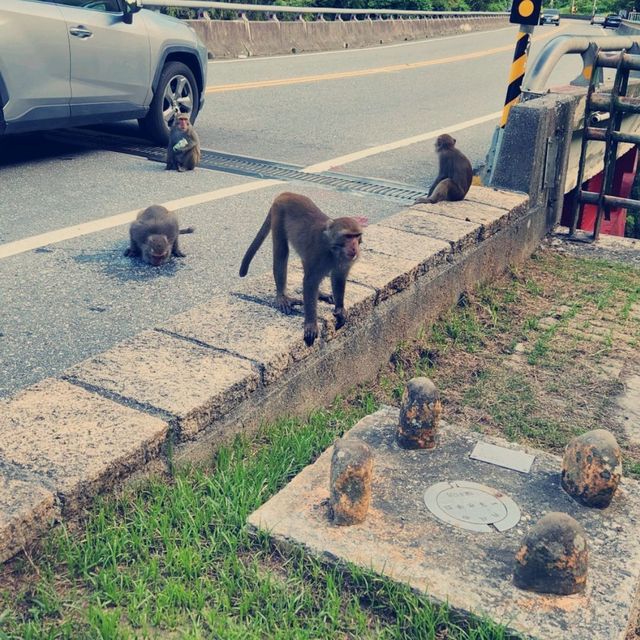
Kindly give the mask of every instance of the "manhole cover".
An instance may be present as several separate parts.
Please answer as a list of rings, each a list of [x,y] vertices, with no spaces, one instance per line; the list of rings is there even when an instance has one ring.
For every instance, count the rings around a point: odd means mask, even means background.
[[[461,481],[439,482],[426,489],[424,496],[424,500],[427,507],[434,515],[443,521],[464,529],[480,532],[505,531],[516,525],[520,519],[520,509],[512,499],[496,489],[473,482]]]

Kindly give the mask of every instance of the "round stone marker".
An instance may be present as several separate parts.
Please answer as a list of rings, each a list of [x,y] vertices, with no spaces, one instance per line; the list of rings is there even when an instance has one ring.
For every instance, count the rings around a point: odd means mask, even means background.
[[[606,430],[601,429],[588,432],[575,438],[567,445],[562,464],[561,483],[564,490],[575,499],[590,507],[604,508],[609,505],[618,486],[622,475],[622,458],[620,448],[614,436]]]
[[[401,404],[400,418],[396,434],[396,439],[399,446],[406,449],[430,449],[435,447],[437,443],[437,432],[442,406],[437,388],[429,378],[423,377],[410,379],[404,391]]]
[[[443,521],[463,529],[479,532],[505,531],[516,525],[520,519],[520,509],[511,498],[500,491],[478,483],[466,481],[438,482],[424,492],[424,501],[428,509],[437,517]]]
[[[370,503],[373,465],[373,455],[367,444],[360,440],[352,438],[342,438],[335,443],[331,461],[330,476],[330,517],[336,525],[351,525],[363,522],[366,517]]]
[[[567,595],[582,592],[586,585],[588,562],[588,548],[586,534],[578,522],[567,514],[552,511],[539,520],[526,535],[516,555],[516,565],[514,573],[514,583],[519,588],[540,593]]]

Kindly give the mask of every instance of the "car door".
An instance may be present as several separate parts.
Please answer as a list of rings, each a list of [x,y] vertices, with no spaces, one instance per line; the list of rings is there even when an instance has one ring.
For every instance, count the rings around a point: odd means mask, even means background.
[[[67,125],[70,111],[69,103],[71,94],[69,73],[70,61],[68,31],[60,8],[37,0],[0,0],[0,103],[6,124],[6,132],[14,132]]]
[[[147,28],[143,17],[137,14],[130,25],[124,22],[121,0],[57,0],[66,22],[69,34],[71,93],[71,114],[76,122],[84,117],[89,119],[98,114],[121,114],[140,110],[146,103],[151,91],[150,50]]]

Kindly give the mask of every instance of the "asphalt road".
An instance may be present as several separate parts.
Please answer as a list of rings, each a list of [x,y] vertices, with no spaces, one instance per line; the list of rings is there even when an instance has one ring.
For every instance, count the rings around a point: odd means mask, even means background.
[[[285,189],[310,195],[328,215],[367,215],[373,223],[404,208],[403,202],[295,183],[275,184],[205,168],[186,174],[165,172],[161,164],[126,154],[69,144],[64,133],[53,135],[31,135],[2,140],[0,160],[0,398],[78,362],[215,295],[234,289],[240,258],[261,223],[274,196]],[[426,189],[436,174],[433,139],[439,129],[451,130],[475,167],[483,162],[503,102],[516,29],[512,27],[500,30],[369,49],[210,63],[206,105],[196,124],[204,148],[310,167],[322,162],[333,171],[394,181]],[[157,269],[137,264],[122,256],[127,244],[126,223],[57,242],[49,235],[13,256],[1,253],[11,243],[176,199],[174,205],[183,224],[196,226],[196,234],[183,238],[182,247],[188,256]],[[537,27],[531,55],[558,33],[602,33],[601,28],[564,20],[561,27]],[[579,57],[561,62],[550,84],[567,83],[581,68]],[[265,246],[251,266],[252,274],[269,269],[270,250]],[[229,84],[283,80],[279,85],[230,90]],[[107,130],[136,136],[138,127],[127,122]],[[308,80],[309,75],[349,74],[345,77]],[[391,65],[403,65],[400,70],[384,70]]]

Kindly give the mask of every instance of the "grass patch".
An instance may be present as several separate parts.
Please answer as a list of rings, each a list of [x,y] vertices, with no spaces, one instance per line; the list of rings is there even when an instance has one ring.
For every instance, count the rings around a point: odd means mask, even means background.
[[[505,629],[484,619],[462,624],[446,607],[434,607],[405,587],[355,567],[329,567],[295,552],[282,556],[263,537],[250,537],[245,519],[361,417],[372,412],[382,403],[398,404],[407,379],[419,374],[431,377],[442,391],[446,419],[459,425],[560,452],[570,438],[591,428],[610,428],[625,447],[624,436],[610,419],[610,402],[619,390],[618,382],[605,373],[611,358],[634,357],[640,335],[637,303],[640,299],[640,272],[628,266],[575,258],[541,250],[520,270],[512,270],[494,284],[462,296],[456,308],[415,337],[400,344],[375,381],[336,401],[330,410],[316,412],[307,420],[284,420],[263,430],[253,440],[239,439],[216,453],[208,468],[180,469],[170,481],[151,480],[138,489],[98,501],[81,528],[58,528],[35,558],[23,555],[0,570],[0,640],[59,639],[261,639],[503,640]],[[640,454],[628,446],[625,451],[625,473],[640,478]]]

